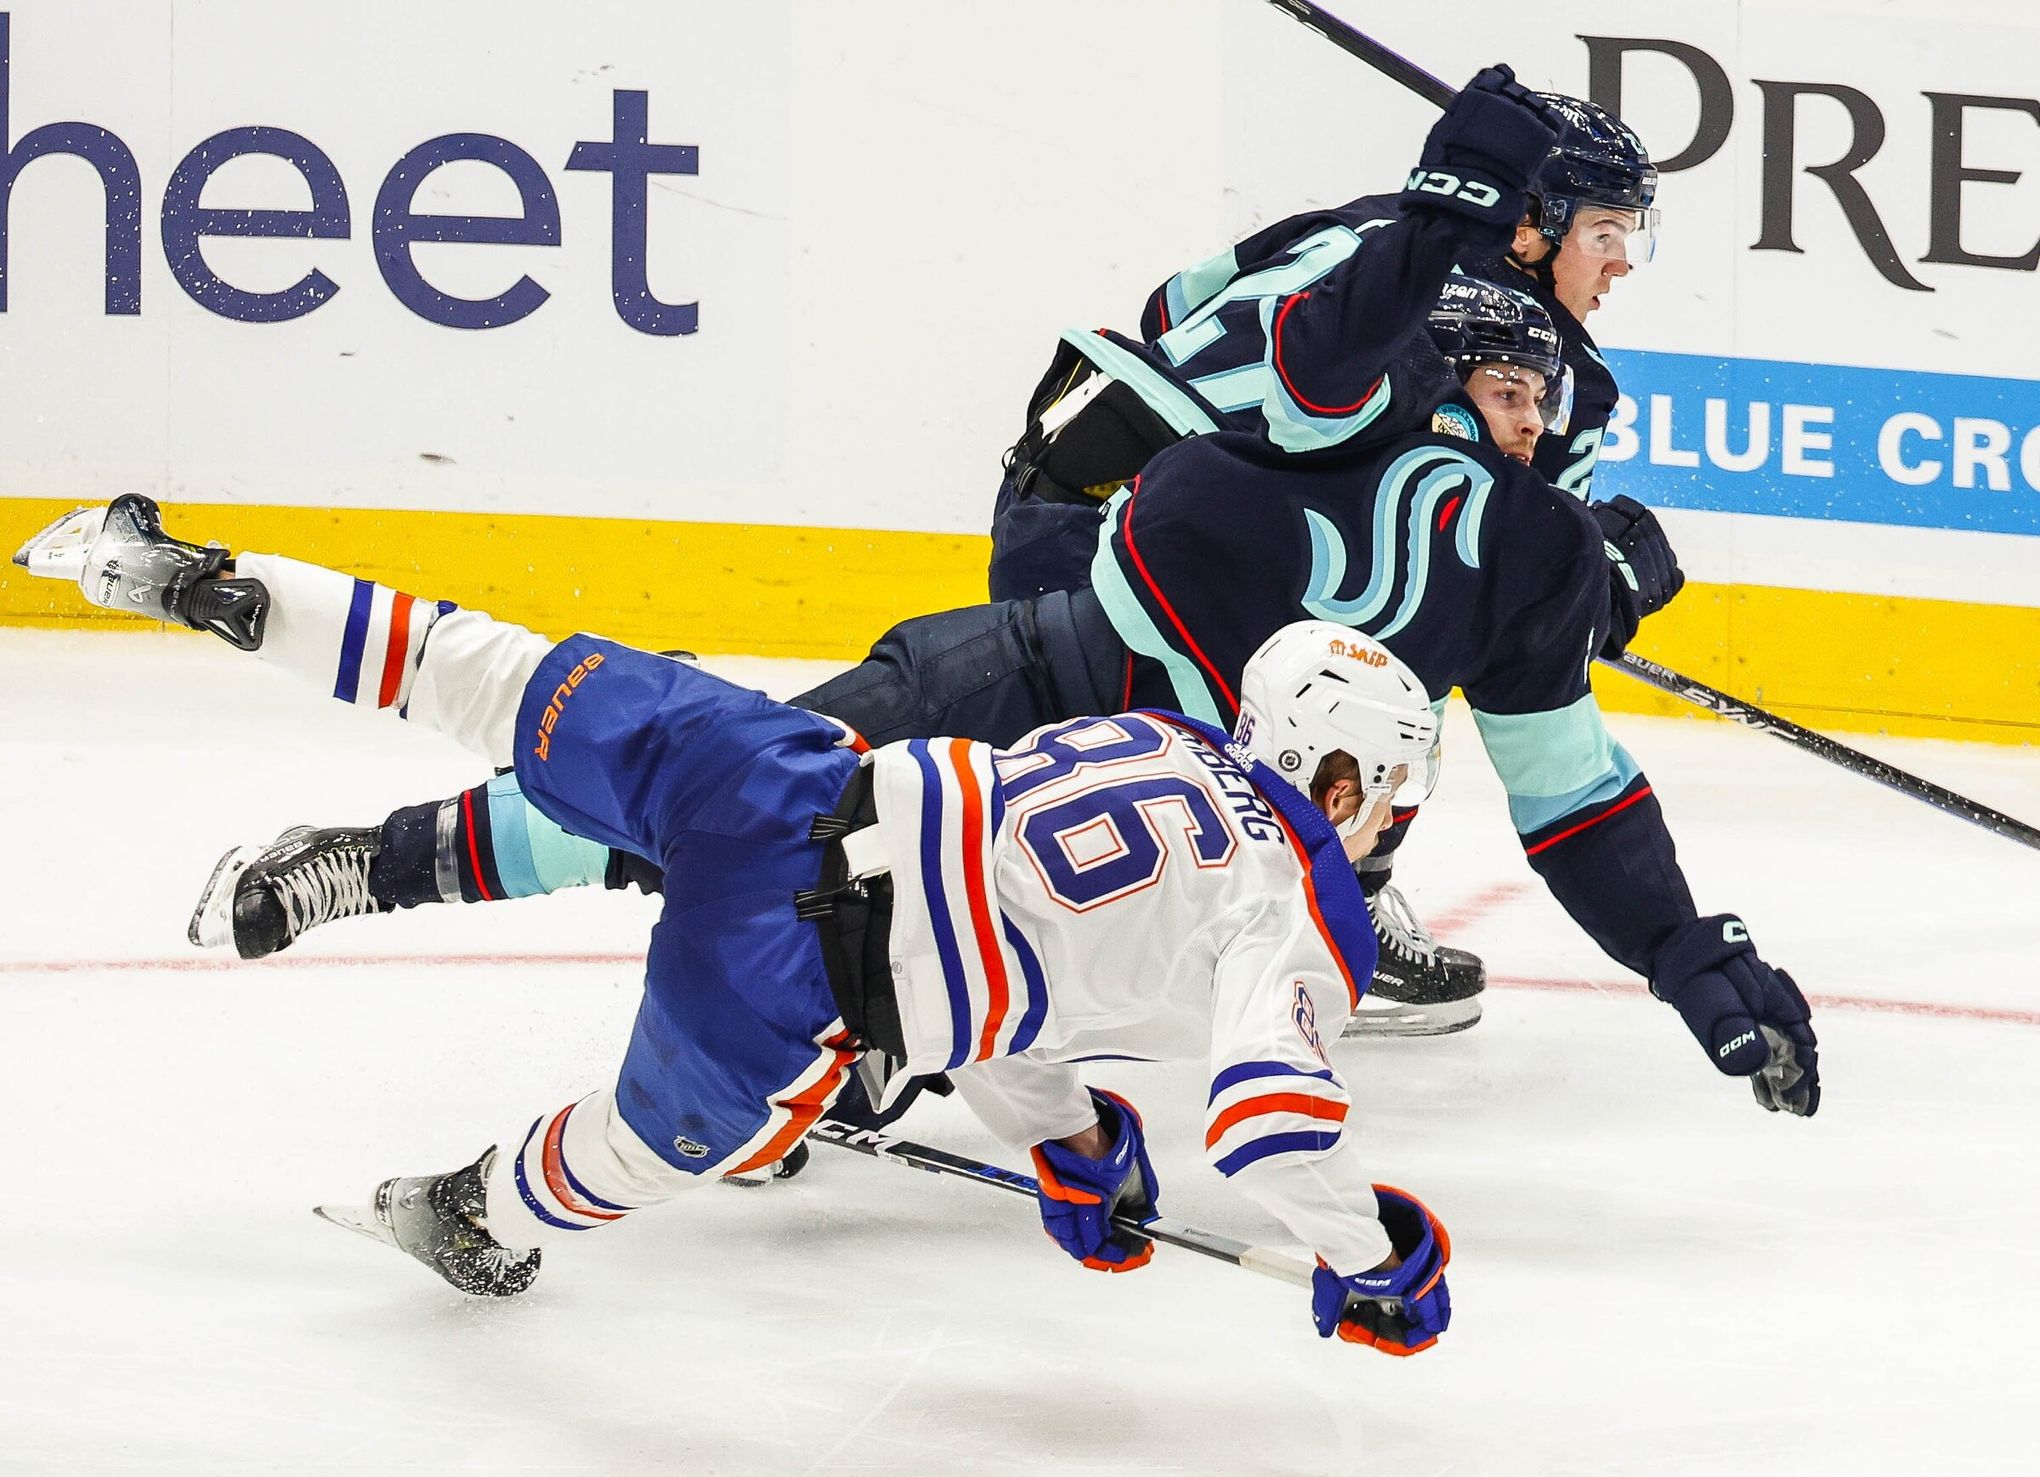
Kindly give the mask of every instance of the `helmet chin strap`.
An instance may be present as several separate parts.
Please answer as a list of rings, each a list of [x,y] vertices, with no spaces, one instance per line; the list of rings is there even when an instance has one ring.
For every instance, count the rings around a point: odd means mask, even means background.
[[[1556,287],[1552,265],[1560,246],[1541,231],[1539,219],[1541,212],[1537,201],[1531,203],[1531,215],[1526,223],[1534,229],[1538,229],[1538,238],[1544,247],[1543,255],[1533,261],[1522,256],[1515,248],[1513,240],[1506,255],[1509,262],[1555,295]]]

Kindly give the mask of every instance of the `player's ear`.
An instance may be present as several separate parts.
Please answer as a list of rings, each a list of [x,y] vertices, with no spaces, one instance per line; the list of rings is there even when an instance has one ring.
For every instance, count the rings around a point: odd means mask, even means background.
[[[1542,259],[1549,247],[1549,243],[1527,214],[1516,227],[1511,249],[1512,255],[1526,262],[1535,262]]]

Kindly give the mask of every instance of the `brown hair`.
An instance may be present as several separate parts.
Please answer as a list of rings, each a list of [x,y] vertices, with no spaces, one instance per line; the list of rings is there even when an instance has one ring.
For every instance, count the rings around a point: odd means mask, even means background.
[[[1322,757],[1312,778],[1309,794],[1313,803],[1322,808],[1326,796],[1334,784],[1343,781],[1359,783],[1360,771],[1357,760],[1343,750],[1333,750]]]

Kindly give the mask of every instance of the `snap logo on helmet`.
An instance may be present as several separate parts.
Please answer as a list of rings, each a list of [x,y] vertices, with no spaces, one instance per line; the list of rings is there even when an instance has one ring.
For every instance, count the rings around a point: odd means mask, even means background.
[[[244,323],[271,324],[302,318],[330,302],[342,286],[316,267],[281,291],[253,291],[229,283],[208,264],[203,243],[221,237],[345,240],[354,232],[350,193],[331,157],[307,137],[279,126],[254,125],[230,128],[197,143],[171,172],[162,197],[161,238],[170,273],[192,301],[220,316]],[[531,154],[505,138],[462,131],[431,138],[409,150],[388,171],[375,195],[371,234],[380,273],[392,294],[413,314],[441,327],[475,330],[503,327],[530,317],[551,294],[527,275],[487,299],[458,297],[429,282],[412,254],[417,243],[467,243],[559,248],[563,244],[560,206],[547,172]],[[648,280],[648,197],[652,176],[698,174],[697,147],[649,142],[649,93],[613,90],[610,140],[576,142],[563,168],[612,176],[611,298],[620,320],[639,333],[664,337],[693,333],[698,327],[698,303],[666,303],[655,297]],[[104,313],[133,317],[142,313],[142,179],[134,151],[104,126],[75,121],[45,123],[13,139],[10,111],[11,13],[0,10],[0,314],[7,310],[8,231],[15,182],[37,159],[59,154],[81,159],[97,171],[105,190]],[[310,208],[230,209],[203,206],[205,185],[223,166],[249,154],[281,159],[295,170],[310,193]],[[518,194],[520,213],[512,217],[418,213],[415,201],[430,175],[462,160],[491,166],[509,179]]]
[[[1328,643],[1329,655],[1345,657],[1378,668],[1388,665],[1389,657],[1386,651],[1374,645],[1352,642],[1335,638]]]
[[[539,720],[535,752],[540,761],[550,761],[550,738],[564,710],[565,703],[588,676],[603,665],[605,658],[599,653],[593,653],[573,667],[565,680],[557,686]]]

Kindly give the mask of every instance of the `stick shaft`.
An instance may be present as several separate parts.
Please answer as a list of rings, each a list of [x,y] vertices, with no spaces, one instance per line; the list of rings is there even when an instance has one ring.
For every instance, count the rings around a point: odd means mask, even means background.
[[[2008,839],[2040,850],[2040,829],[1836,741],[1630,652],[1608,664],[1658,689],[1756,731],[1770,734],[1807,752]]]
[[[1457,93],[1457,89],[1308,0],[1268,0],[1276,8],[1424,99],[1441,108],[1448,106]]]
[[[1034,1177],[879,1132],[824,1118],[809,1132],[809,1138],[879,1159],[934,1173],[949,1175],[1033,1199],[1039,1188]],[[1115,1227],[1304,1288],[1312,1285],[1314,1267],[1297,1257],[1205,1231],[1163,1217],[1142,1223],[1124,1216],[1114,1218]]]

